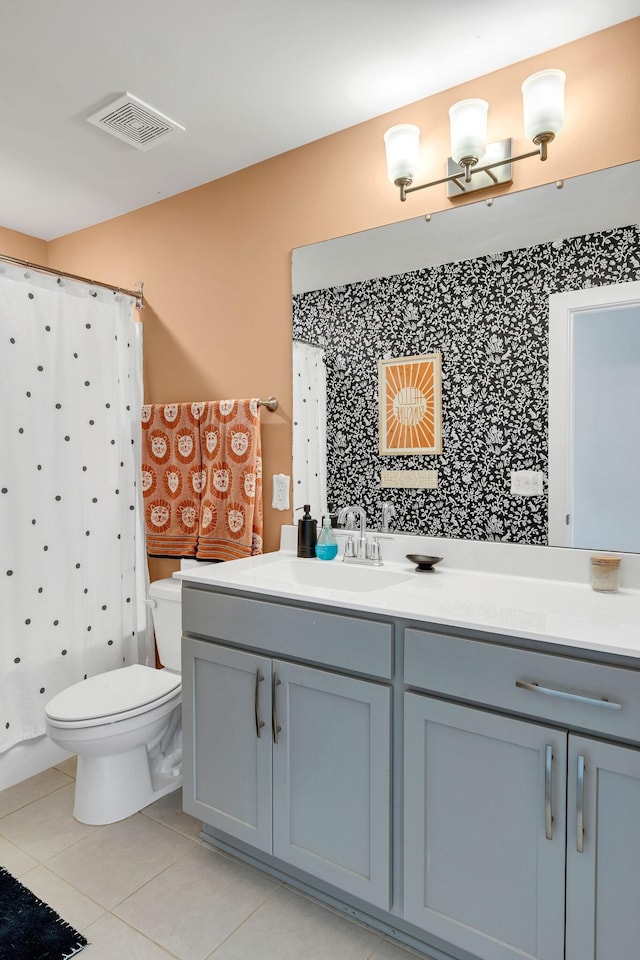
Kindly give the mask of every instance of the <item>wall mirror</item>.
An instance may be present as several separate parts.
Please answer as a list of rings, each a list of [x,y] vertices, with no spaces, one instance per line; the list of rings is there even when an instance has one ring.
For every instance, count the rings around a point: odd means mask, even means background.
[[[550,382],[559,369],[555,352],[564,350],[564,365],[572,365],[574,338],[567,324],[562,350],[556,333],[549,344],[550,297],[599,286],[624,287],[640,279],[640,163],[630,163],[568,180],[496,198],[491,206],[482,200],[433,215],[427,223],[425,216],[293,250],[292,260],[294,376],[294,506],[311,501],[318,516],[325,505],[363,504],[371,527],[379,523],[382,500],[396,505],[395,529],[429,535],[564,546],[569,542],[555,521],[550,524],[550,501],[557,502],[555,473],[549,470],[549,405],[566,402]],[[377,360],[433,352],[442,354],[442,456],[379,456],[378,448]],[[436,489],[380,488],[381,471],[438,471]],[[590,549],[639,551],[640,545],[615,543],[615,534],[601,524],[593,542],[579,544]],[[620,457],[628,460],[630,445],[640,441],[628,436]],[[629,375],[640,381],[640,368]]]

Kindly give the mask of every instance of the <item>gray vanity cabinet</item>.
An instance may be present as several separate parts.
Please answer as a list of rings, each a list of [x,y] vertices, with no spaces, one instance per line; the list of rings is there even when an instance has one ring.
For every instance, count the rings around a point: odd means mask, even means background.
[[[388,686],[187,637],[183,641],[183,699],[189,710],[183,717],[184,755],[184,809],[209,825],[369,903],[388,910],[390,903],[390,784],[391,780],[390,691]]]
[[[274,698],[277,738],[273,745],[273,854],[295,867],[383,909],[390,907],[390,689],[386,686],[291,663],[274,660]]]
[[[640,749],[626,744],[640,740],[640,670],[410,629],[405,632],[405,679],[413,689],[405,694],[405,775],[404,918],[483,960],[629,960],[640,955]]]
[[[435,699],[416,693],[405,693],[404,814],[404,919],[483,960],[564,960],[564,900],[566,733],[552,728]]]
[[[420,949],[477,960],[635,960],[640,954],[640,671],[633,664],[605,663],[496,638],[478,638],[353,611],[346,613],[185,586],[183,590],[183,801],[185,810],[205,822],[203,836]]]
[[[569,824],[567,842],[567,929],[566,960],[627,960],[640,956],[640,750],[571,735],[569,739],[568,790]]]
[[[269,717],[272,664],[267,657],[195,639],[184,639],[182,672],[183,688],[183,804],[186,811],[201,820],[263,851],[270,852],[272,843],[272,780],[271,725]]]

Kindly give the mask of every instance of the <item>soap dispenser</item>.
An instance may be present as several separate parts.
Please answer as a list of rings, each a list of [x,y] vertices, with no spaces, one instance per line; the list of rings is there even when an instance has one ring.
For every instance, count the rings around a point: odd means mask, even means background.
[[[315,549],[316,556],[322,560],[333,560],[336,556],[338,552],[338,546],[335,535],[332,528],[331,518],[329,514],[323,516],[323,525]]]
[[[317,538],[317,521],[311,517],[309,504],[305,504],[304,507],[303,517],[298,521],[298,535],[297,556],[301,558],[315,558],[316,555],[315,550]]]

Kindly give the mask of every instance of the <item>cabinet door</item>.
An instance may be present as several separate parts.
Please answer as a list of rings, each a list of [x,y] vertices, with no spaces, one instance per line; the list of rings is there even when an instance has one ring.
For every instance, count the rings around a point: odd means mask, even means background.
[[[273,853],[281,859],[368,902],[389,909],[390,886],[390,689],[385,686],[279,661],[273,661],[277,740],[273,746],[274,818]]]
[[[571,735],[569,739],[567,874],[567,960],[630,960],[640,955],[640,751]]]
[[[565,807],[566,792],[566,733],[557,730],[409,693],[405,694],[404,819],[404,919],[483,960],[562,960],[564,953]]]
[[[183,804],[186,811],[215,827],[264,851],[271,852],[272,818],[271,733],[270,710],[271,661],[267,658],[192,639],[183,639],[183,757],[184,771]]]

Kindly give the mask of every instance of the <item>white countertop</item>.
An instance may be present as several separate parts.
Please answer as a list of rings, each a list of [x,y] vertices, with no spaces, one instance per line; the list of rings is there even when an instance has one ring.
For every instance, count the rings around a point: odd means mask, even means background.
[[[375,589],[352,590],[294,582],[298,570],[303,580],[313,579],[313,565],[329,566],[339,581],[345,568],[339,555],[334,561],[296,558],[291,535],[284,531],[281,551],[256,557],[180,570],[173,576],[187,582],[242,591],[285,600],[302,601],[352,612],[371,613],[548,643],[584,650],[640,659],[640,590],[624,587],[612,594],[594,592],[590,587],[586,568],[584,581],[559,579],[555,548],[516,548],[521,567],[539,572],[541,566],[549,568],[551,576],[515,575],[494,567],[513,565],[513,548],[500,544],[506,551],[500,563],[491,562],[493,544],[472,544],[473,562],[483,561],[483,546],[486,561],[483,572],[453,565],[447,555],[432,573],[416,572],[414,564],[404,558],[404,552],[432,553],[433,539],[397,536],[394,546],[384,545],[388,555],[381,570],[359,566],[375,585],[378,572],[385,572]],[[568,553],[585,553],[581,551],[564,551],[564,562],[568,570],[582,570],[585,561],[578,558],[572,566]],[[440,554],[447,554],[446,541],[439,541]],[[461,556],[454,546],[450,552],[459,561]],[[522,553],[528,549],[539,551],[536,555]],[[388,579],[399,581],[387,586],[384,581]]]

